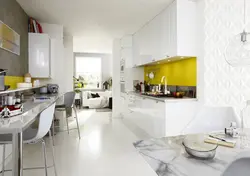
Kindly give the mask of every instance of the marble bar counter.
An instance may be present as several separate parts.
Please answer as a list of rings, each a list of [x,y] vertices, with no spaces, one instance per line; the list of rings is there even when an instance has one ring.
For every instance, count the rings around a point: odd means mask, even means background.
[[[4,91],[0,91],[0,95],[4,95],[17,92],[22,92],[34,89],[38,89],[44,87],[46,87],[46,85],[43,85],[34,87],[27,88],[23,88],[9,89]]]
[[[61,97],[65,94],[48,94],[46,95],[41,95],[44,97],[50,97],[50,100],[45,101],[41,102],[34,102],[33,100],[33,96],[28,98],[26,97],[25,101],[23,103],[24,112],[21,114],[16,116],[10,117],[10,121],[9,125],[1,126],[0,129],[0,134],[4,134],[17,133],[22,131],[32,124],[35,121],[42,111],[43,111],[55,102]]]
[[[185,97],[181,98],[167,97],[155,97],[141,94],[141,93],[133,91],[129,92],[129,94],[130,94],[142,97],[142,98],[154,100],[162,102],[167,102],[172,101],[170,102],[179,101],[177,102],[182,101],[198,101],[198,99],[196,98]]]
[[[215,158],[210,160],[202,160],[196,159],[190,156],[186,153],[181,141],[186,137],[182,135],[183,136],[169,137],[161,138],[157,139],[141,140],[134,143],[135,147],[141,155],[157,174],[159,176],[219,176],[223,173],[226,168],[235,158],[239,153],[250,149],[241,149],[239,145],[240,145],[240,140],[238,139],[237,143],[235,148],[231,148],[223,147],[219,146],[217,149]]]

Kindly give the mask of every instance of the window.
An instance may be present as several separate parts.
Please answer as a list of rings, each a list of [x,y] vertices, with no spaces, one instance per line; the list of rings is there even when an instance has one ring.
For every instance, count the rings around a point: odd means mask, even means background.
[[[90,57],[76,56],[75,59],[75,75],[78,79],[80,75],[84,80],[84,88],[90,89],[93,88],[100,88],[101,86],[102,81],[101,78],[102,72],[101,68],[102,63],[101,62],[101,58],[97,57]]]

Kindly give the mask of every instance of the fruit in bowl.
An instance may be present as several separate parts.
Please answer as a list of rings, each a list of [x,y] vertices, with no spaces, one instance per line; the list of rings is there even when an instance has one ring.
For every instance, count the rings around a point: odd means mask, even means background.
[[[186,94],[183,92],[174,92],[174,97],[177,98],[184,98],[182,97]]]

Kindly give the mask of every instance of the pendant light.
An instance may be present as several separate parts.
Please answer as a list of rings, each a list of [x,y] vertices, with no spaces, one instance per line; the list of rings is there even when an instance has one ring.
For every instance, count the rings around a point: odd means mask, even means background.
[[[236,35],[230,40],[228,45],[226,49],[225,58],[226,62],[230,65],[234,67],[241,66],[245,66],[250,65],[250,33],[245,30],[246,24],[246,0],[244,0],[244,27],[243,32],[240,33]]]

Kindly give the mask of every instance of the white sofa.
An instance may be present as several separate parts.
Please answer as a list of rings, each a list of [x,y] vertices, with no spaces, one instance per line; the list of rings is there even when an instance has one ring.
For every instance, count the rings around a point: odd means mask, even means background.
[[[112,97],[112,92],[110,91],[101,92],[103,91],[96,92],[88,91],[82,91],[82,97],[81,95],[82,101],[82,107],[88,107],[92,109],[95,108],[105,108],[109,106],[109,98]],[[98,93],[100,97],[96,98],[92,98],[91,93],[94,94]]]

